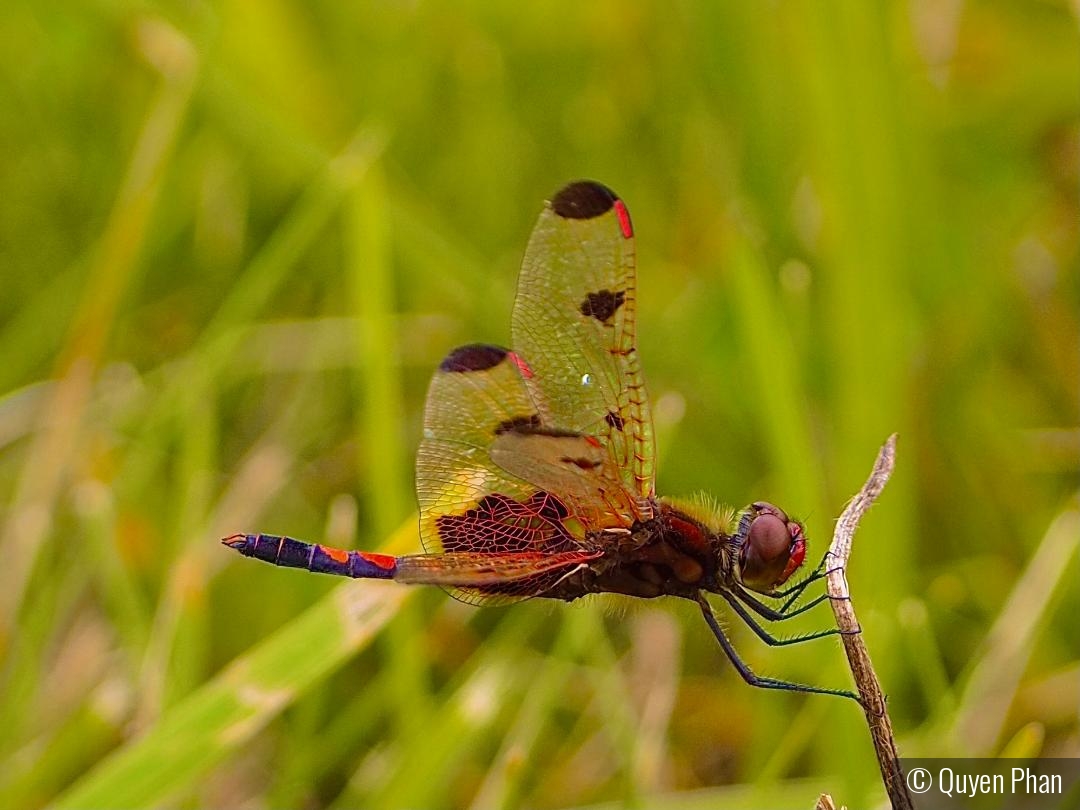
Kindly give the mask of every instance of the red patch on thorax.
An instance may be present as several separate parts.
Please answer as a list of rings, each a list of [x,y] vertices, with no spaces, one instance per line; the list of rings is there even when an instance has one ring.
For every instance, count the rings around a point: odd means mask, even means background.
[[[700,526],[693,522],[684,519],[679,516],[669,513],[666,517],[667,526],[678,534],[685,541],[684,546],[706,554],[708,550],[708,541]]]

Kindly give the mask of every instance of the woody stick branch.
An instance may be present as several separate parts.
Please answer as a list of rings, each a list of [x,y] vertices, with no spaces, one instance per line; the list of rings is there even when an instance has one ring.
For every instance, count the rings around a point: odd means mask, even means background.
[[[887,710],[886,701],[861,634],[845,574],[855,532],[862,517],[880,494],[892,473],[895,461],[896,435],[892,434],[880,450],[870,475],[863,487],[849,502],[837,522],[829,549],[827,587],[838,626],[843,633],[843,644],[868,725],[886,792],[893,808],[908,810],[914,806],[900,766],[891,723]]]

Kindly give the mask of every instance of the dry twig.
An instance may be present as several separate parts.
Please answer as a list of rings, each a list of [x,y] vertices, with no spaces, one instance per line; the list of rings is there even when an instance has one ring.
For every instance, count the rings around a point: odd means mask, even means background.
[[[892,434],[881,449],[868,480],[847,505],[837,522],[829,551],[827,587],[838,626],[842,632],[843,643],[871,735],[884,785],[893,808],[908,810],[914,806],[902,772],[884,696],[861,635],[846,579],[845,570],[851,551],[853,538],[861,518],[880,494],[894,469],[896,436]]]

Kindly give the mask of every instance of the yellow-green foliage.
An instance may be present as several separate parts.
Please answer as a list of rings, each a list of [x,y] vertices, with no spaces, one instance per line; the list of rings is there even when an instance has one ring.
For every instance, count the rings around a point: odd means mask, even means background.
[[[736,507],[763,498],[806,520],[812,560],[888,434],[900,433],[897,473],[857,537],[848,579],[905,753],[991,756],[1000,751],[1077,756],[1077,487],[1080,483],[1077,4],[1063,0],[860,2],[300,2],[296,0],[60,3],[6,0],[0,33],[0,807],[32,807],[562,807],[604,803],[672,807],[809,807],[822,789],[850,808],[878,805],[883,795],[858,707],[838,699],[751,690],[727,664],[694,606],[653,601],[614,619],[593,604],[471,609],[437,591],[338,581],[246,561],[217,543],[225,533],[259,530],[369,549],[415,551],[411,473],[427,379],[443,355],[461,342],[507,342],[517,266],[542,200],[572,178],[591,177],[616,188],[631,209],[638,238],[640,354],[656,417],[661,495],[704,491]],[[748,664],[762,674],[834,686],[849,684],[839,645],[829,640],[768,650],[730,615],[725,623]],[[829,626],[824,605],[775,631],[785,636]]]

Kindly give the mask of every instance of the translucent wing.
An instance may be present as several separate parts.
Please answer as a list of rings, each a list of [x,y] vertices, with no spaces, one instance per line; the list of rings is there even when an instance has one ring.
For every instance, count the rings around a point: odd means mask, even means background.
[[[633,508],[639,520],[651,518],[654,490],[654,442],[650,409],[636,350],[636,270],[632,227],[626,207],[610,189],[590,181],[572,183],[555,195],[540,216],[525,254],[512,320],[512,342],[519,355],[527,359],[533,373],[524,381],[538,410],[541,424],[596,439],[610,458],[614,476],[633,497]]]
[[[536,411],[521,377],[526,364],[513,352],[494,346],[475,344],[456,349],[442,362],[429,387],[422,440],[417,457],[417,491],[421,515],[420,530],[425,549],[433,555],[414,565],[434,576],[443,576],[442,584],[455,585],[454,576],[486,557],[491,581],[466,580],[477,584],[450,588],[455,597],[472,602],[532,595],[578,566],[587,523],[558,496],[506,470],[494,461],[489,450],[498,437],[536,419]],[[506,564],[500,567],[490,557],[507,554]],[[434,555],[448,557],[441,564]]]
[[[503,469],[530,482],[545,491],[557,493],[587,528],[594,530],[617,527],[629,528],[640,518],[638,500],[623,484],[619,470],[602,442],[596,437],[555,429],[516,426],[498,435],[489,450],[490,457]]]
[[[487,554],[483,553],[450,552],[444,554],[414,555],[397,558],[394,577],[396,581],[414,584],[436,584],[450,589],[457,598],[474,603],[508,602],[534,595],[552,587],[561,579],[573,573],[590,560],[600,555],[599,551],[565,551],[552,554],[529,552]]]
[[[632,230],[627,209],[608,188],[581,181],[559,191],[541,215],[526,252],[512,321],[515,351],[484,345],[463,346],[441,363],[429,390],[423,437],[417,460],[417,488],[421,511],[421,535],[430,556],[416,562],[416,574],[458,588],[454,595],[473,601],[537,593],[597,555],[588,542],[592,533],[653,518],[653,438],[649,405],[638,365],[635,341],[636,288]]]

